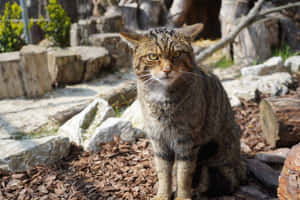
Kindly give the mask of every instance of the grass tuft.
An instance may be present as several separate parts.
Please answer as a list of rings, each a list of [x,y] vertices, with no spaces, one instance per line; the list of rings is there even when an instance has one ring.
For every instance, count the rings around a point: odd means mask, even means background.
[[[297,55],[297,53],[292,51],[291,47],[287,45],[282,45],[281,47],[274,50],[273,52],[273,56],[281,56],[284,62],[288,57],[289,57]]]
[[[224,57],[223,58],[216,63],[215,62],[215,67],[218,68],[224,69],[227,68],[231,67],[234,63],[233,61]]]

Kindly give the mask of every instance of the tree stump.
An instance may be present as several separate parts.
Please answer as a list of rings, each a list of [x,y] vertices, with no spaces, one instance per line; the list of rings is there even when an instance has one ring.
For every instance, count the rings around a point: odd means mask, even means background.
[[[283,98],[273,97],[262,100],[259,106],[260,112],[260,122],[262,129],[264,138],[266,139],[267,143],[273,147],[277,146],[290,146],[296,144],[300,142],[300,96],[293,97],[289,97]]]
[[[281,173],[279,179],[278,196],[280,200],[299,200],[300,198],[300,148],[300,144],[294,146],[288,154],[288,155]]]

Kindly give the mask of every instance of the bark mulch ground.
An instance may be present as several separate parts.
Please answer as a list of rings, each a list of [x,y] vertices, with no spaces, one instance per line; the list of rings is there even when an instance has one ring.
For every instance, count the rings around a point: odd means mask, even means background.
[[[142,139],[133,144],[127,143],[117,138],[112,143],[102,145],[102,151],[99,153],[88,153],[73,145],[69,156],[51,166],[41,166],[35,167],[25,172],[19,173],[0,172],[0,199],[32,200],[36,199],[43,200],[69,199],[76,200],[122,200],[145,200],[154,196],[157,186],[157,179],[153,163],[153,157],[148,140]],[[258,103],[255,101],[242,101],[242,106],[234,109],[236,115],[236,119],[240,126],[242,131],[242,141],[250,148],[251,152],[255,152],[268,149],[269,148],[261,136],[261,129],[259,125],[259,116]],[[221,197],[214,199],[239,200],[252,200],[255,198],[247,197],[237,192],[234,196]],[[258,187],[263,188],[250,177],[250,183]],[[300,94],[300,90],[294,90],[288,95],[293,95]]]

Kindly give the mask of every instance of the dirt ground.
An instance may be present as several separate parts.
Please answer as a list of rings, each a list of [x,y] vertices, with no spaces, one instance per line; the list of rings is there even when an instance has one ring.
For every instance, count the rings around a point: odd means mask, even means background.
[[[83,200],[87,199],[92,200],[116,200],[120,199],[129,200],[145,200],[154,196],[157,187],[156,183],[157,179],[153,163],[153,157],[149,141],[142,139],[133,144],[124,142],[116,137],[114,142],[102,145],[103,150],[99,153],[88,153],[73,145],[69,156],[51,166],[39,166],[22,173],[11,173],[0,171],[0,199],[32,200],[36,199],[43,200],[62,199]],[[242,130],[242,140],[252,150],[244,156],[248,157],[259,151],[270,149],[261,136],[261,129],[259,123],[259,119],[258,100],[266,96],[261,96],[252,101],[243,101],[242,106],[234,108],[236,119]],[[254,200],[254,198],[238,190],[233,196],[210,198],[210,200]],[[249,179],[248,184],[258,188],[272,198],[276,198],[276,191],[272,190],[266,189],[249,174]],[[299,84],[296,84],[288,95],[299,95],[300,91]]]

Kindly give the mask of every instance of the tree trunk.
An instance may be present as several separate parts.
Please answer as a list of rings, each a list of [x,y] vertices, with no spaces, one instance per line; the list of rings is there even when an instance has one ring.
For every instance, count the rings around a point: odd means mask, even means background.
[[[300,96],[295,96],[297,97],[293,97],[283,98],[273,97],[262,100],[259,106],[260,112],[260,123],[263,131],[263,135],[267,142],[269,144],[273,147],[277,146],[290,146],[299,143],[300,139]]]
[[[238,64],[250,65],[254,63],[258,63],[262,62],[271,56],[271,49],[269,41],[270,34],[265,25],[263,21],[259,23],[253,24],[246,28],[242,31],[240,33],[236,38],[233,44],[234,60],[235,63]]]
[[[169,14],[171,18],[172,23],[177,27],[179,27],[183,25],[185,21],[186,16],[189,14],[188,12],[193,3],[193,0],[174,0],[170,9]]]
[[[219,17],[221,24],[221,28],[222,38],[226,37],[234,28],[234,24],[235,14],[234,9],[235,11],[235,1],[237,0],[222,0],[221,8]],[[232,44],[228,43],[230,44],[226,45],[223,49],[223,53],[227,59],[233,59],[232,50]]]

